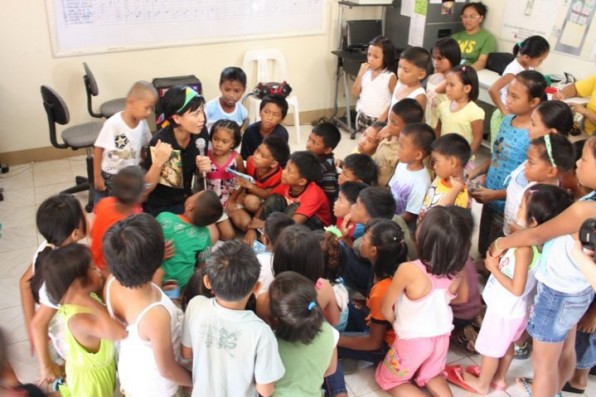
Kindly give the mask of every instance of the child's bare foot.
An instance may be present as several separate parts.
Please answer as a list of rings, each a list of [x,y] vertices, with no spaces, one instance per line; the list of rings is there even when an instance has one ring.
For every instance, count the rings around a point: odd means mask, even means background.
[[[485,395],[490,391],[490,387],[487,385],[482,385],[479,378],[467,372],[464,372],[463,375],[464,382],[476,391],[478,394]]]

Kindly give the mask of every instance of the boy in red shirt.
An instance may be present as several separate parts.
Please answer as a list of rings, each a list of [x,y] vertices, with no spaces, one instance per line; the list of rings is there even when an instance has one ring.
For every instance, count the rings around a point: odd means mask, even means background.
[[[297,224],[304,224],[312,229],[320,229],[332,223],[332,216],[330,206],[324,191],[315,183],[321,178],[321,169],[319,161],[315,155],[307,151],[297,151],[292,154],[282,173],[282,183],[272,190],[271,195],[259,209],[249,224],[244,239],[245,243],[252,243],[256,237],[256,229],[262,227],[267,216],[273,212],[282,212],[292,217]]]
[[[97,203],[94,209],[95,217],[90,233],[91,243],[90,247],[95,264],[101,271],[106,278],[109,273],[103,252],[103,238],[106,231],[115,223],[133,214],[137,214],[142,212],[142,207],[140,201],[144,186],[144,172],[137,166],[128,166],[119,171],[112,179],[112,196],[106,197],[102,199]]]
[[[255,179],[255,184],[245,179],[237,177],[235,182],[241,187],[234,192],[228,201],[225,210],[234,226],[245,232],[251,220],[253,215],[270,195],[272,190],[281,183],[282,176],[282,171],[288,160],[290,153],[288,143],[278,136],[272,135],[266,137],[263,141],[257,148],[252,156],[247,159],[246,169],[246,173]]]

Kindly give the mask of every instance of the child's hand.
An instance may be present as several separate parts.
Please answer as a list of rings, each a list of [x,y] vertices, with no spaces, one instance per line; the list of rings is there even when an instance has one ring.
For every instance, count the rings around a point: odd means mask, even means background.
[[[250,190],[255,187],[255,185],[249,181],[243,178],[237,177],[235,179],[236,186],[242,187],[248,190]]]
[[[577,329],[582,332],[590,334],[594,333],[596,330],[596,310],[592,310],[591,307],[578,322]]]
[[[481,203],[485,203],[496,200],[495,199],[495,190],[484,188],[486,187],[477,187],[470,191],[470,195],[478,202]]]
[[[585,116],[587,112],[587,108],[584,105],[576,103],[572,103],[571,105],[570,103],[571,109],[572,111],[579,114],[583,116]]]
[[[457,177],[451,176],[449,179],[450,183],[452,186],[452,188],[458,191],[462,191],[463,190],[465,186],[465,182],[464,181],[461,177]]]
[[[385,139],[390,137],[391,136],[390,132],[390,128],[388,125],[384,127],[378,132],[377,137],[378,142],[380,142]]]
[[[197,157],[196,155],[196,166],[199,171],[203,173],[209,172],[211,169],[211,161],[208,156],[202,156],[198,155]]]
[[[172,146],[168,143],[158,140],[155,146],[153,163],[154,162],[162,167],[169,159],[171,155],[172,151]]]
[[[366,71],[370,68],[370,65],[366,62],[365,62],[361,64],[358,74],[358,77],[362,77]]]
[[[342,223],[339,229],[341,232],[343,238],[344,238],[348,237],[354,227],[354,225],[351,221],[351,213],[349,213],[343,218]]]
[[[173,241],[170,240],[166,240],[165,243],[164,260],[166,260],[174,256],[176,252],[175,245],[174,247]]]
[[[499,269],[499,259],[500,258],[491,256],[487,253],[487,255],[485,259],[485,266],[488,271],[492,273],[497,270]]]
[[[52,361],[51,361],[45,365],[41,368],[41,378],[38,386],[46,382],[50,384],[55,380],[64,377],[64,371],[59,365]]]
[[[94,177],[94,181],[95,189],[99,191],[105,191],[106,189],[105,182],[104,178],[100,175],[98,175]]]
[[[336,168],[343,168],[343,163],[345,162],[341,159],[335,159],[334,164]]]

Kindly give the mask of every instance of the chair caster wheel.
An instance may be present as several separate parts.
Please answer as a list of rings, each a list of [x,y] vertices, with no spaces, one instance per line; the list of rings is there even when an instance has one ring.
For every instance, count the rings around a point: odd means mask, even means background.
[[[356,138],[356,134],[354,131],[352,134],[351,132],[350,138],[351,140],[355,140]]]
[[[94,207],[92,203],[88,203],[84,208],[87,213],[92,213],[93,211],[93,207]]]

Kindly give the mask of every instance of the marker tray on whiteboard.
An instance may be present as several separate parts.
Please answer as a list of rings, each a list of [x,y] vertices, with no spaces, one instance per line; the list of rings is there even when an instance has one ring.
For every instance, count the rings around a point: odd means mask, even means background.
[[[152,83],[158,92],[160,98],[172,87],[181,85],[188,86],[194,89],[198,94],[202,94],[202,85],[200,80],[194,75],[189,75],[185,76],[180,76],[157,78],[153,79]]]

